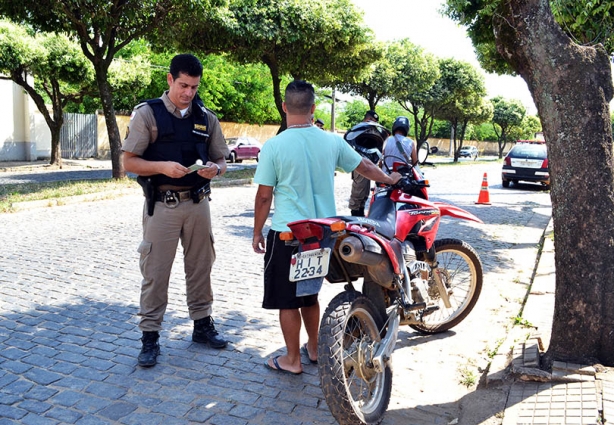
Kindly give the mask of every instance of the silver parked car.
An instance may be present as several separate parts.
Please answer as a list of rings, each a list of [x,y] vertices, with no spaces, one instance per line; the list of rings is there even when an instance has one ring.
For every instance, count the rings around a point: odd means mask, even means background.
[[[464,146],[460,149],[459,153],[459,157],[461,158],[466,157],[471,159],[476,160],[478,156],[478,151],[477,147],[473,146]]]

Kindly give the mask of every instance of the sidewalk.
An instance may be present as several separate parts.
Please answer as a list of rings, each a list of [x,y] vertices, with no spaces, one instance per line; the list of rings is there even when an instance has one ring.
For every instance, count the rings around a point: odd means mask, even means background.
[[[514,345],[511,362],[507,370],[516,380],[511,386],[506,405],[503,425],[556,424],[581,424],[586,425],[608,423],[614,419],[614,371],[597,371],[592,366],[588,366],[559,362],[554,363],[551,374],[540,369],[540,356],[548,350],[554,310],[555,274],[553,232],[552,220],[545,232],[544,243],[530,291],[523,309],[522,316],[528,326],[534,326],[533,332],[524,340],[530,328],[516,326],[502,347]],[[493,381],[501,378],[501,370],[495,370],[488,377]],[[501,357],[492,363],[501,365]],[[505,355],[505,351],[496,357]]]

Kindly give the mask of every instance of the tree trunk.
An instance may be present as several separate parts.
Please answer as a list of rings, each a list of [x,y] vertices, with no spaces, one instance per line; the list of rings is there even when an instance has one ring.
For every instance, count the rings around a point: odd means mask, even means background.
[[[121,138],[115,114],[111,89],[107,76],[107,71],[104,67],[104,61],[99,64],[95,64],[96,79],[105,118],[108,135],[111,154],[112,166],[112,177],[118,179],[126,177],[125,169],[121,160]]]
[[[270,71],[272,79],[273,85],[274,102],[279,113],[281,118],[281,124],[277,134],[281,133],[283,131],[287,128],[286,116],[283,110],[282,104],[283,102],[281,91],[281,79],[279,75],[279,70],[277,64],[274,60],[267,57],[263,57],[262,60],[268,67]]]
[[[51,152],[50,165],[55,165],[62,169],[62,162],[60,142],[60,134],[63,123],[63,112],[61,95],[57,81],[53,83],[58,89],[48,93],[51,97],[53,108],[53,117],[49,112],[42,96],[28,83],[26,75],[19,72],[11,72],[11,80],[23,88],[28,94],[45,120],[51,134]]]
[[[61,148],[60,144],[61,142],[60,138],[61,132],[61,125],[59,126],[53,126],[53,129],[50,125],[51,139],[51,152],[50,165],[55,165],[62,169],[62,163]]]
[[[513,0],[503,3],[499,14],[495,14],[494,26],[498,50],[527,83],[538,110],[547,144],[551,176],[551,193],[554,225],[556,281],[555,308],[551,341],[545,360],[548,367],[553,360],[571,361],[581,363],[596,361],[614,367],[614,268],[611,263],[614,256],[614,190],[612,129],[610,124],[609,103],[613,95],[611,68],[608,55],[603,48],[583,47],[572,42],[562,31],[554,20],[547,0]]]

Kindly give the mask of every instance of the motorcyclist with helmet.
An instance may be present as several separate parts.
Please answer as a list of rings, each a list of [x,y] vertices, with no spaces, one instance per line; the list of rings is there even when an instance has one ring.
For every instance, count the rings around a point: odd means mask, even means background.
[[[409,162],[412,166],[418,165],[417,149],[415,141],[407,137],[410,129],[410,122],[408,118],[404,116],[400,116],[395,119],[392,128],[392,135],[388,137],[384,145],[383,150],[384,160],[381,167],[385,170],[392,170],[393,163],[396,161],[404,160]],[[399,143],[402,147],[404,152],[399,149]]]

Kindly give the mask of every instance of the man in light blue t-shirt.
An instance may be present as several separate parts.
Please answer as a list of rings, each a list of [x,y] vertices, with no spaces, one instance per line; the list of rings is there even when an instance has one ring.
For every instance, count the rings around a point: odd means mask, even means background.
[[[323,131],[312,125],[312,118],[315,108],[315,93],[312,85],[303,81],[293,81],[287,86],[283,106],[287,122],[287,129],[266,142],[261,151],[254,181],[259,185],[255,201],[253,248],[256,253],[265,253],[263,309],[279,309],[279,319],[287,350],[287,354],[268,359],[265,365],[269,368],[277,371],[294,374],[302,374],[301,351],[313,363],[317,362],[316,355],[320,312],[317,294],[300,297],[296,297],[296,283],[289,281],[290,260],[293,249],[278,238],[280,232],[289,230],[287,223],[303,219],[336,216],[334,193],[334,174],[336,167],[348,172],[355,170],[369,179],[390,184],[396,183],[401,177],[398,173],[386,174],[369,160],[361,157],[340,136]],[[275,208],[266,241],[263,235],[263,229],[274,199]],[[303,322],[308,336],[308,342],[300,347],[300,330]]]

